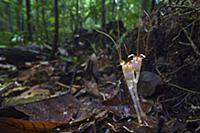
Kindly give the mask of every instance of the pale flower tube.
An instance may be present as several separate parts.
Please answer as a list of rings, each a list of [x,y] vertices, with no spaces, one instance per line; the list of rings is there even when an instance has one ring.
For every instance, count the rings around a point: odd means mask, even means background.
[[[131,97],[133,101],[137,116],[138,120],[139,123],[143,123],[142,119],[145,115],[141,107],[139,100],[139,98],[137,90],[137,84],[139,80],[141,67],[142,65],[142,57],[140,57],[134,56],[132,60],[122,65],[122,68],[123,72],[128,88],[131,95]]]

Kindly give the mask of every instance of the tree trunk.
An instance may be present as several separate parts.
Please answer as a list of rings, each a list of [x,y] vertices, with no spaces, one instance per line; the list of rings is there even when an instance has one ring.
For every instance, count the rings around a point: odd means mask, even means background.
[[[43,28],[45,36],[45,40],[48,40],[48,36],[47,25],[45,17],[45,13],[46,7],[45,9],[46,4],[46,0],[42,0],[42,19],[44,30]]]
[[[116,5],[115,0],[111,0],[112,2],[112,20],[115,20],[115,7]]]
[[[74,29],[74,15],[72,10],[70,10],[70,27],[72,32],[76,31]],[[76,25],[76,24],[75,23],[75,25]]]
[[[125,1],[120,1],[116,4],[119,4],[116,6],[119,6],[118,13],[119,14],[117,19],[121,18],[124,19],[122,18],[125,14],[125,13],[123,9],[126,7],[123,5],[126,5]]]
[[[11,7],[8,3],[6,7],[6,12],[8,15],[8,28],[10,32],[13,32],[13,28],[12,25],[13,27],[12,20],[13,20],[12,15]]]
[[[79,0],[76,0],[76,17],[75,28],[75,32],[78,30],[79,26],[78,27],[79,23]]]
[[[39,17],[39,1],[37,0],[35,0],[36,8],[36,28],[35,26],[36,33],[37,35],[36,34],[36,39],[38,39],[40,31]]]
[[[23,12],[21,12],[21,30],[24,31],[25,29],[25,21]]]
[[[82,20],[84,19],[82,14],[82,16],[80,15],[79,15],[79,19],[78,20],[79,24],[79,28],[81,28],[82,30],[83,25]],[[79,8],[80,12],[84,12],[84,5],[83,0],[80,0],[80,7]]]
[[[156,3],[156,0],[152,0],[151,7],[151,13],[155,7]]]
[[[59,19],[58,4],[58,0],[54,0],[54,15],[55,19],[54,28],[55,28],[54,35],[54,39],[53,43],[52,52],[51,58],[53,59],[54,58],[56,53],[58,49],[58,44],[59,34],[59,30],[58,32],[59,28]]]
[[[148,12],[147,7],[147,0],[142,0],[142,13],[144,17],[146,11],[147,12]]]
[[[95,24],[98,24],[98,20],[99,22],[97,14],[96,5],[92,0],[90,0],[90,11],[92,16],[91,16],[94,21]]]
[[[101,0],[102,12],[102,27],[104,27],[106,23],[106,11],[105,0]]]
[[[22,9],[21,11],[22,7],[22,0],[18,0],[17,14],[17,29],[18,31],[22,31]]]
[[[33,41],[32,35],[32,31],[31,18],[31,5],[30,0],[26,0],[26,8],[27,18],[27,22],[28,36],[28,41]]]

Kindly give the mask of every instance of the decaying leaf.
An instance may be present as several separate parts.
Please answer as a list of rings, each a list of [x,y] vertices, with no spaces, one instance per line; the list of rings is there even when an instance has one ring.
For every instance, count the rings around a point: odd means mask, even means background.
[[[4,98],[1,104],[1,106],[14,106],[16,105],[29,103],[38,101],[49,98],[50,97],[50,93],[49,90],[45,89],[32,89],[28,90],[24,92],[23,91],[20,95],[12,97]],[[22,86],[21,88],[23,88]]]
[[[99,88],[96,82],[86,81],[84,82],[86,87],[87,92],[94,96],[99,97],[100,95]]]
[[[39,121],[49,121],[59,123],[65,123],[69,121],[71,119],[76,116],[80,107],[80,103],[70,94],[65,94],[63,95],[57,96],[57,97],[41,101],[27,104],[16,106],[14,107],[18,110],[24,113],[30,117],[30,120]]]
[[[45,122],[40,121],[36,122],[25,120],[10,118],[2,118],[4,117],[0,118],[0,132],[3,133],[33,133],[44,132],[48,132],[52,129],[56,127],[58,124],[50,122]]]
[[[53,73],[54,68],[48,64],[38,64],[25,71],[23,71],[19,74],[18,79],[18,81],[23,81],[34,82],[39,83],[47,81],[51,78],[51,76]]]

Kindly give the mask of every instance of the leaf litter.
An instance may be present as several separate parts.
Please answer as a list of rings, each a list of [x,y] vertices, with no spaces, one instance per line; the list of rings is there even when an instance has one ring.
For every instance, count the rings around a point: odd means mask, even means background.
[[[117,132],[121,133],[126,132],[147,133],[164,132],[199,132],[199,93],[198,89],[199,83],[199,37],[199,27],[200,23],[199,14],[199,8],[194,5],[187,7],[168,5],[154,11],[149,18],[144,19],[144,25],[141,31],[141,50],[145,52],[146,57],[143,61],[138,87],[139,96],[141,107],[145,116],[145,121],[148,125],[147,127],[138,123],[137,112],[134,107],[134,104],[125,80],[122,69],[119,64],[111,42],[105,39],[105,44],[110,44],[105,47],[101,44],[96,49],[95,53],[88,48],[87,42],[83,42],[85,49],[73,46],[76,41],[81,41],[81,36],[72,43],[68,45],[69,49],[63,55],[73,57],[66,61],[59,59],[52,61],[46,61],[44,57],[28,63],[22,62],[15,64],[10,58],[9,63],[0,66],[0,71],[4,76],[0,76],[0,101],[1,105],[0,112],[0,125],[4,125],[0,130],[5,131],[9,131],[6,129],[19,130],[26,133],[28,128],[33,132],[43,131],[54,132]],[[137,29],[126,33],[126,53],[124,47],[122,47],[122,57],[124,58],[135,51],[136,47],[137,33]],[[94,43],[98,44],[95,39],[90,36]],[[22,113],[16,117],[14,112]],[[96,36],[103,36],[95,32]],[[34,126],[30,127],[31,122]],[[12,65],[16,67],[7,67]]]

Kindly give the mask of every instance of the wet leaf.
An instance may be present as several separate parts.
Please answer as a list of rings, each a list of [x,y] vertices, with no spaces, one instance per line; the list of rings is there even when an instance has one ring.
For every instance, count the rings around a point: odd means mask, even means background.
[[[16,106],[14,107],[18,110],[24,113],[30,117],[30,120],[39,121],[49,121],[59,123],[65,123],[67,122],[74,117],[75,117],[78,112],[80,105],[76,98],[75,98],[70,94],[63,94],[65,95],[57,96],[57,97],[46,100],[41,101],[27,104]]]

